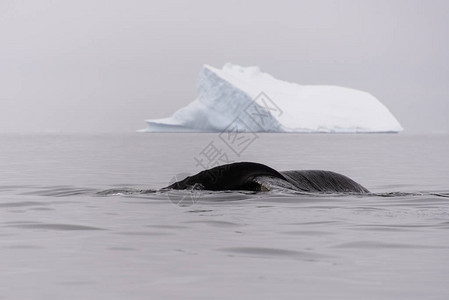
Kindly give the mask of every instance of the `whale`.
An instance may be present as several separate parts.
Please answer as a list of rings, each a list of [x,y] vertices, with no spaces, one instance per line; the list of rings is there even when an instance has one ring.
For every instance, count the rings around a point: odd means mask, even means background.
[[[217,166],[200,172],[196,174],[175,182],[163,189],[186,190],[199,190],[222,191],[232,190],[253,191],[268,191],[278,189],[285,189],[303,192],[314,193],[351,193],[364,194],[369,193],[369,190],[345,175],[330,171],[318,170],[301,170],[279,171],[260,163],[250,162],[238,162]]]

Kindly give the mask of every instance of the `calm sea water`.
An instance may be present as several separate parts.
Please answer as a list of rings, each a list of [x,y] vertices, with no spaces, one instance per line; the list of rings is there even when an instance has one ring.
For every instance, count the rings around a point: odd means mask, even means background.
[[[262,134],[236,139],[216,134],[131,134],[127,135],[0,135],[0,299],[326,299],[449,299],[449,136],[371,135],[330,135]],[[332,170],[347,175],[376,194],[368,196],[340,195],[296,195],[285,192],[247,193],[231,192],[190,194],[159,192],[176,175],[199,172],[202,168],[199,164],[215,163],[220,160],[261,162],[279,170],[310,169]]]

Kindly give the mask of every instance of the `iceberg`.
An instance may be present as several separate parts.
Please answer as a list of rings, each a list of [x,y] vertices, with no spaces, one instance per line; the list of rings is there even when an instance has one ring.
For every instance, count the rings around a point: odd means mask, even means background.
[[[200,72],[197,86],[198,98],[186,106],[175,112],[171,117],[147,120],[147,128],[140,131],[147,132],[220,132],[224,131],[253,132],[299,132],[310,133],[317,132],[340,133],[395,133],[403,130],[400,124],[387,108],[377,99],[369,93],[349,88],[329,85],[300,85],[279,80],[255,67],[243,67],[227,63],[220,70],[206,64]]]

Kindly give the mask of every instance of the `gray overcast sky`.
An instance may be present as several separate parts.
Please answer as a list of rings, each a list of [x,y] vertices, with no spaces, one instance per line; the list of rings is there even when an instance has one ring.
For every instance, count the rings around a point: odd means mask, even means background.
[[[370,92],[382,101],[399,120],[408,133],[449,132],[449,1],[397,1],[393,0],[359,1],[195,1],[51,0],[1,0],[0,5],[0,132],[132,132],[145,126],[144,119],[166,117],[196,98],[196,78],[204,63],[219,67],[228,62],[245,66],[256,65],[277,78],[302,84],[329,84],[346,86]]]

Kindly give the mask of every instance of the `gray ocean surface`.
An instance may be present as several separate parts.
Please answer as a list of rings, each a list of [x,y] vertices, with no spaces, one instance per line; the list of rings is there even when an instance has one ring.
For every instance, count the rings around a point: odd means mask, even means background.
[[[0,135],[0,299],[449,299],[449,135],[430,136],[359,134],[266,134],[248,135],[243,138],[213,134],[129,134],[91,135]],[[373,195],[318,195],[283,192],[162,192],[158,190],[177,178],[225,160],[260,162],[278,170],[313,169],[331,170],[350,177],[370,190]]]

